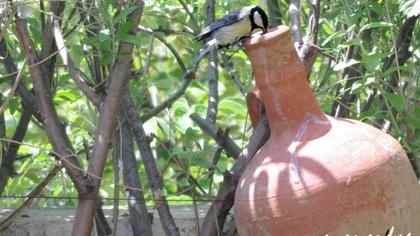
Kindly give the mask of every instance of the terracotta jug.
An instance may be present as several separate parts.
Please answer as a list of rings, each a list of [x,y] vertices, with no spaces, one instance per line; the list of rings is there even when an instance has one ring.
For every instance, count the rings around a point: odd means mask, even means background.
[[[348,119],[337,119],[324,114],[321,110],[306,80],[304,68],[297,55],[290,36],[289,29],[285,26],[279,26],[266,34],[255,36],[245,43],[246,52],[251,61],[258,90],[265,107],[271,130],[270,138],[248,165],[237,187],[234,208],[235,219],[240,235],[245,236],[271,235],[275,236],[326,235],[349,236],[360,235],[420,235],[420,189],[408,158],[399,143],[389,135],[364,123]],[[250,109],[256,109],[254,104],[250,104]],[[254,122],[259,117],[253,117]]]

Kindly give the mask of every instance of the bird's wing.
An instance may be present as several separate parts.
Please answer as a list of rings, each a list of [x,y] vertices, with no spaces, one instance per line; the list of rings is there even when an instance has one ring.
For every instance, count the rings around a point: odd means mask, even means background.
[[[241,20],[249,15],[250,8],[249,10],[248,7],[245,7],[224,16],[223,18],[219,19],[211,24],[205,28],[203,30],[196,38],[198,40],[202,40],[207,37],[215,30],[225,26],[233,24]]]

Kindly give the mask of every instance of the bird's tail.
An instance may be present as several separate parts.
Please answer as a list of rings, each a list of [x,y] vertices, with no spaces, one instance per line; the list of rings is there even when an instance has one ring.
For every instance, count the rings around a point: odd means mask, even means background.
[[[215,49],[217,46],[216,42],[215,40],[211,40],[207,42],[204,47],[200,49],[200,50],[196,55],[189,65],[187,69],[187,72],[190,72],[194,67],[198,66],[199,63],[202,58],[211,50]]]

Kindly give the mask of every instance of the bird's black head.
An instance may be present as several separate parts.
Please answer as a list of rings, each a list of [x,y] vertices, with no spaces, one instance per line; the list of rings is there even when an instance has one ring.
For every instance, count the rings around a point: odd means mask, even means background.
[[[255,6],[255,7],[251,9],[250,16],[250,18],[252,26],[252,30],[258,28],[262,29],[265,34],[267,32],[268,24],[268,18],[264,10],[257,6]]]

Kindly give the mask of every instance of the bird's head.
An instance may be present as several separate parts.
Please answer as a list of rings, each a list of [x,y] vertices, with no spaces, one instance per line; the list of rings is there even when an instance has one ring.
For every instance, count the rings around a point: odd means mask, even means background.
[[[251,9],[250,16],[252,26],[252,30],[253,29],[259,28],[263,30],[263,34],[267,32],[268,24],[268,18],[266,14],[263,9],[257,6],[255,6],[255,7]]]

